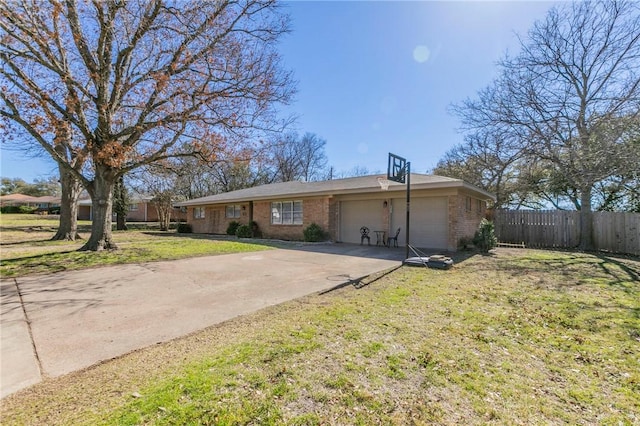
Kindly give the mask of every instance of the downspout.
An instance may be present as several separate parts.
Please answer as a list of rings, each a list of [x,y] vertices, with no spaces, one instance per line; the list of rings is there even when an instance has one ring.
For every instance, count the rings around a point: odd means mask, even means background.
[[[252,237],[255,237],[255,235],[253,235],[253,227],[252,223],[253,223],[254,210],[254,206],[253,201],[249,201],[249,226],[251,230],[251,233]]]

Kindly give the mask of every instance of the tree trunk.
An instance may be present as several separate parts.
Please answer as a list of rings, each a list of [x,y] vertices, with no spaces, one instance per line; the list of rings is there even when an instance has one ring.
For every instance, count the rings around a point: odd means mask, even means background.
[[[127,230],[126,220],[129,207],[129,199],[126,188],[125,189],[123,176],[120,176],[115,183],[114,200],[113,209],[116,214],[116,230]]]
[[[170,222],[170,212],[168,211],[164,211],[161,217],[160,227],[162,231],[167,231],[169,230]]]
[[[168,231],[170,226],[171,210],[172,206],[170,205],[167,206],[166,202],[164,200],[160,200],[154,203],[158,217],[160,227],[160,231]]]
[[[61,197],[59,227],[52,240],[65,240],[74,241],[78,238],[81,238],[77,231],[78,201],[82,188],[81,182],[69,172],[61,166],[59,166],[60,180],[62,190]]]
[[[116,229],[119,230],[127,230],[128,228],[126,224],[126,215],[119,212],[119,213],[116,214]]]
[[[115,183],[115,178],[109,170],[101,170],[97,168],[91,187],[86,189],[90,192],[92,199],[92,221],[91,236],[84,246],[80,248],[80,251],[97,251],[118,249],[112,238],[112,219],[113,191]]]
[[[580,243],[580,249],[585,250],[593,250],[594,246],[593,241],[593,225],[591,201],[592,189],[589,187],[581,190],[580,222],[580,231],[581,236]]]

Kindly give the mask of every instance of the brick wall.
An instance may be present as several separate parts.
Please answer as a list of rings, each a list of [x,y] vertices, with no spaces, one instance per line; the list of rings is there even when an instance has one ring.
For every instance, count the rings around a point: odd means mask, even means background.
[[[340,227],[339,219],[340,219],[339,201],[334,198],[330,198],[327,203],[329,203],[328,208],[329,215],[328,216],[329,224],[327,230],[328,231],[330,240],[334,241],[338,240],[339,231]]]
[[[226,205],[216,206],[205,206],[205,217],[196,219],[194,216],[194,207],[189,206],[186,214],[187,218],[187,223],[191,224],[194,233],[202,233],[225,234],[230,222],[235,221],[245,225],[249,223],[249,203],[241,204],[240,218],[226,218]]]
[[[196,208],[190,206],[187,210],[187,221],[192,227],[193,233],[208,233],[207,225],[207,212],[205,211],[205,218],[197,218],[199,219],[194,218],[194,209]]]
[[[303,230],[312,223],[318,224],[326,231],[330,233],[335,224],[331,224],[330,215],[331,211],[336,208],[331,206],[331,200],[327,197],[321,198],[303,199],[303,225],[285,225],[271,224],[271,201],[255,202],[253,209],[253,219],[257,224],[264,238],[268,238],[290,240],[303,240]],[[294,201],[291,199],[284,199],[276,201]]]
[[[235,221],[243,225],[248,225],[250,220],[249,217],[250,212],[250,208],[249,203],[240,203],[240,217],[226,218],[226,206],[219,206],[211,207],[212,211],[215,210],[218,212],[218,216],[212,219],[215,223],[211,223],[211,228],[215,230],[211,233],[226,234],[227,229],[230,223]],[[233,205],[239,205],[237,203]]]
[[[136,210],[132,210],[130,209],[127,213],[127,221],[156,221],[158,220],[156,208],[150,203],[140,202],[140,203],[134,203]],[[146,218],[145,215],[145,207],[146,209]]]
[[[90,220],[91,218],[91,206],[86,206],[80,205],[82,206],[78,206],[78,220]]]
[[[137,203],[137,210],[131,210],[127,211],[127,221],[132,222],[140,221],[157,222],[158,220],[157,210],[153,204],[149,202],[146,206],[147,210],[145,219],[145,203]],[[82,205],[78,207],[78,220],[91,220],[91,206]],[[171,212],[171,221],[186,221],[188,217],[187,213],[182,211],[178,208],[173,208]],[[191,218],[193,213],[191,211]]]
[[[454,196],[449,196],[449,249],[456,249],[461,238],[472,239],[482,219],[485,215],[486,209],[486,202],[463,194],[459,194]]]

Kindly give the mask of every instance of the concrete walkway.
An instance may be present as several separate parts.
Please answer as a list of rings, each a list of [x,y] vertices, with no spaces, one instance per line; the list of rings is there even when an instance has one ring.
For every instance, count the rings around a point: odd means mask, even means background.
[[[278,249],[260,252],[216,256],[143,264],[123,265],[13,279],[0,280],[0,337],[1,351],[0,398],[39,382],[42,378],[60,376],[153,344],[170,340],[232,318],[272,305],[331,288],[347,281],[398,265],[404,254],[404,250],[337,244],[294,246],[290,249]]]

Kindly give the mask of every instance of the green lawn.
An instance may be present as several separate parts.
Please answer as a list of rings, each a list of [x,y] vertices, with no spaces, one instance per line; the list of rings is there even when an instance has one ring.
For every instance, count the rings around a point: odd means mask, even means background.
[[[257,312],[168,343],[148,348],[77,373],[45,382],[3,400],[1,418],[8,424],[164,424],[287,424],[291,425],[356,424],[640,424],[640,260],[578,253],[500,249],[490,256],[475,255],[459,261],[450,272],[406,267],[379,277],[371,277],[362,288],[348,287],[323,295],[314,295]]]
[[[34,215],[14,215],[2,214],[0,218],[0,243],[2,258],[0,266],[0,277],[16,277],[29,274],[55,272],[116,264],[133,263],[177,259],[188,257],[255,251],[268,249],[266,245],[254,244],[238,241],[221,241],[205,235],[189,234],[178,234],[174,231],[160,232],[156,224],[129,224],[130,231],[114,231],[114,239],[120,250],[98,252],[77,252],[84,243],[84,239],[73,242],[61,241],[49,241],[57,231],[57,219]],[[80,221],[79,226],[81,236],[88,237],[90,230],[90,222]]]

